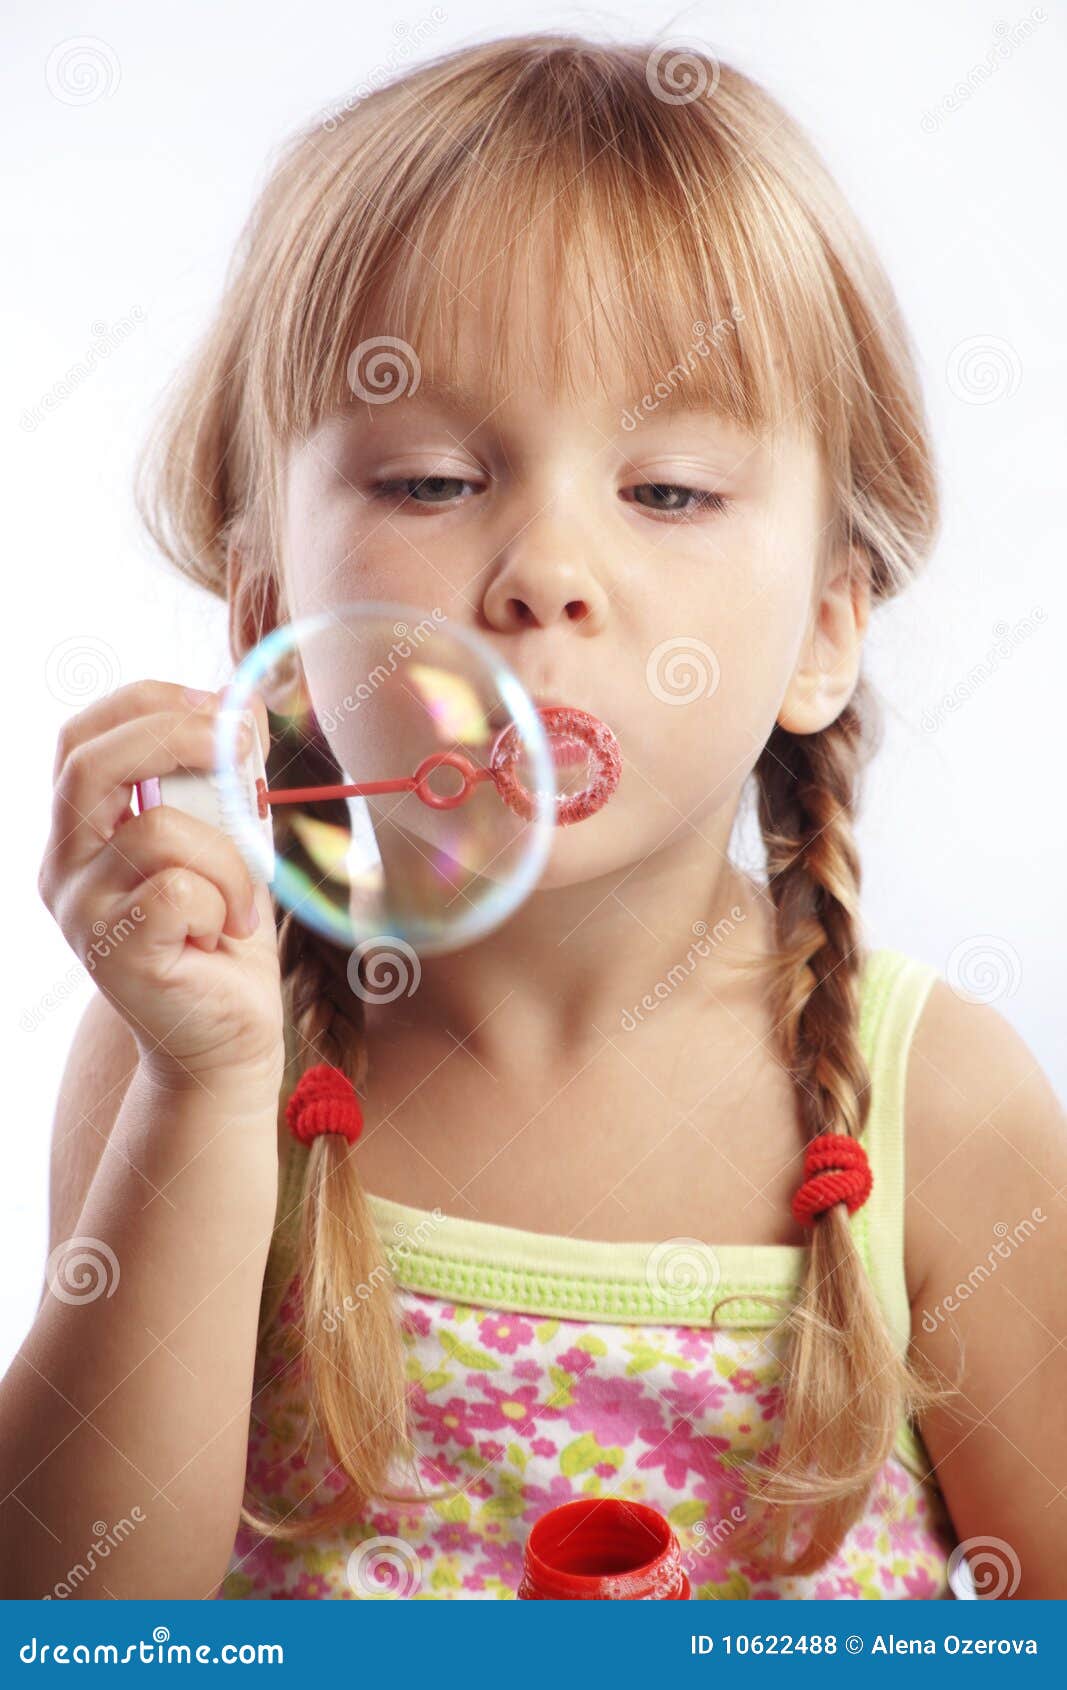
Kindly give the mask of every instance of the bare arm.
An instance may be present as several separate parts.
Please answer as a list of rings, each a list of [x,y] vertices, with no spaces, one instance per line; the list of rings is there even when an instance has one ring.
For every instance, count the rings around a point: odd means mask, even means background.
[[[246,1459],[258,1308],[277,1192],[276,1090],[220,1076],[213,1095],[199,1085],[167,1092],[136,1063],[132,1038],[121,1019],[99,997],[86,1015],[68,1063],[55,1125],[50,1267],[38,1314],[0,1389],[0,1596],[40,1598],[61,1584],[63,1594],[94,1598],[209,1598],[224,1574],[238,1526]]]
[[[980,1595],[1046,1599],[1067,1597],[1067,1351],[1063,1296],[1067,1262],[1067,1121],[1047,1078],[1013,1027],[992,1006],[964,1002],[939,981],[917,1026],[908,1083],[909,1113],[907,1233],[914,1351],[941,1382],[958,1388],[952,1403],[926,1415],[920,1428]]]

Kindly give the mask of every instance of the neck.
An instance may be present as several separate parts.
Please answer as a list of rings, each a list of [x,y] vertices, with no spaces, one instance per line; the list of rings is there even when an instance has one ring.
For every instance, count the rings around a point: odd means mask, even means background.
[[[460,1044],[498,1079],[572,1066],[611,1037],[647,1021],[661,1028],[716,1000],[729,1008],[751,993],[751,984],[737,971],[737,962],[767,953],[767,895],[730,863],[725,850],[730,828],[724,820],[721,840],[688,829],[684,840],[620,871],[565,887],[534,892],[503,926],[460,951],[420,959],[420,978],[414,994],[366,1010],[372,1048],[377,1037],[427,1040],[448,1052]]]

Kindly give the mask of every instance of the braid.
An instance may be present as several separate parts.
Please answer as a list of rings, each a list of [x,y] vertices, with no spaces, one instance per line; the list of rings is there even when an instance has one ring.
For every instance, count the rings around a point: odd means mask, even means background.
[[[878,727],[867,683],[861,678],[847,706],[830,726],[812,735],[796,735],[776,726],[755,768],[759,818],[767,853],[770,896],[775,908],[777,942],[768,987],[781,1057],[793,1081],[805,1140],[829,1131],[858,1137],[866,1123],[870,1105],[870,1075],[858,1040],[859,988],[863,959],[859,906],[860,865],[852,828],[858,785]],[[762,1554],[778,1569],[805,1573],[825,1563],[863,1509],[873,1480],[892,1451],[900,1418],[924,1406],[932,1394],[911,1373],[890,1333],[855,1245],[845,1210],[840,1203],[815,1221],[804,1281],[788,1317],[783,1428],[776,1466],[756,1482],[759,1499],[775,1506],[762,1511]],[[789,1559],[793,1532],[802,1525],[807,1542],[801,1553]]]
[[[359,1519],[366,1500],[372,1497],[411,1504],[431,1501],[454,1492],[395,1491],[390,1476],[394,1460],[414,1453],[408,1421],[406,1360],[392,1276],[359,1174],[359,1149],[333,1133],[314,1138],[307,1149],[299,1217],[297,1331],[303,1343],[298,1361],[307,1381],[308,1423],[305,1444],[318,1424],[330,1456],[349,1483],[339,1495],[312,1514],[278,1520],[257,1509],[242,1508],[242,1520],[266,1536],[298,1542]],[[363,1000],[349,982],[346,952],[287,913],[281,919],[277,938],[289,1045],[295,1052],[283,1088],[283,1105],[303,1070],[321,1061],[340,1068],[357,1088],[364,1086],[369,1065]]]

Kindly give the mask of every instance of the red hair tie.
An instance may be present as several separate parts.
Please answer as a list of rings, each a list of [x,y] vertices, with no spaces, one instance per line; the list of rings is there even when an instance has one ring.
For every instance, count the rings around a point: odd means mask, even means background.
[[[340,1069],[323,1062],[305,1070],[286,1104],[286,1120],[295,1137],[307,1146],[317,1135],[335,1133],[343,1135],[350,1144],[355,1143],[362,1131],[363,1115],[359,1099],[351,1082]]]
[[[859,1141],[845,1134],[825,1133],[811,1140],[805,1149],[804,1178],[792,1201],[792,1214],[799,1224],[808,1225],[838,1203],[844,1201],[851,1215],[868,1199],[873,1181],[866,1151]]]

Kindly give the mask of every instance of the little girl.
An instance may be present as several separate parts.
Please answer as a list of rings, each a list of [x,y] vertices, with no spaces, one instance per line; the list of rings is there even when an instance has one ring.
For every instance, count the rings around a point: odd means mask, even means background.
[[[52,1253],[39,1317],[3,1389],[8,1474],[6,1595],[39,1595],[66,1575],[90,1519],[111,1522],[141,1503],[136,1531],[86,1575],[83,1594],[306,1598],[514,1598],[531,1523],[570,1497],[619,1497],[659,1508],[678,1534],[696,1598],[944,1598],[972,1583],[984,1595],[1067,1596],[1067,1350],[1058,1282],[1067,1242],[1065,1122],[1047,1080],[1003,1016],[952,991],[933,965],[864,941],[853,817],[876,721],[860,658],[870,610],[905,587],[932,550],[936,484],[915,367],[889,282],[809,142],[756,83],[702,55],[536,34],[448,53],[308,126],[279,161],[250,220],[221,305],[147,457],[142,510],[169,558],[228,604],[234,662],[277,624],[357,599],[436,607],[489,642],[533,696],[591,710],[615,730],[624,772],[609,806],[555,835],[542,881],[507,924],[459,952],[424,959],[418,989],[386,1005],[351,989],[343,950],[273,906],[222,832],[166,806],[133,816],[130,783],[172,767],[210,767],[216,697],[140,682],[82,711],[62,733],[41,891],[78,950],[93,923],[139,914],[95,974],[101,988],[72,1051],[55,1130]],[[118,1293],[71,1307],[54,1269],[70,1239],[104,1242],[122,1268]],[[751,793],[767,861],[748,874],[729,849]],[[313,1106],[324,1064],[336,1088],[334,1113]]]

